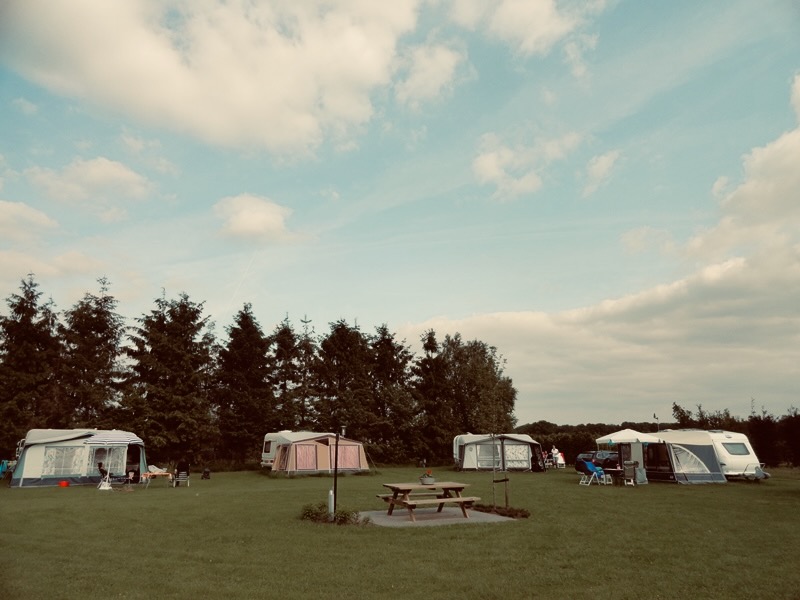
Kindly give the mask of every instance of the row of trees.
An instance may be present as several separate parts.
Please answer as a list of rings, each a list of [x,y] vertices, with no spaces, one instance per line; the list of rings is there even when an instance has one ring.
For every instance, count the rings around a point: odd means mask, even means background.
[[[734,417],[728,409],[716,411],[707,411],[699,404],[694,412],[673,402],[672,409],[674,422],[669,423],[649,422],[624,422],[620,425],[606,424],[557,425],[546,420],[520,426],[518,432],[528,434],[541,443],[545,450],[555,446],[564,453],[568,462],[573,462],[578,453],[596,448],[596,439],[619,430],[628,428],[643,432],[655,432],[659,429],[718,429],[743,433],[748,436],[760,461],[772,467],[782,464],[800,466],[800,415],[795,407],[790,407],[786,414],[779,418],[764,411],[757,413],[753,404],[750,415],[746,418]]]
[[[453,436],[466,431],[508,431],[513,428],[516,391],[503,370],[504,361],[495,348],[480,341],[464,341],[458,333],[440,340],[432,329],[421,336],[423,354],[417,357],[384,324],[369,335],[342,320],[332,323],[326,335],[316,335],[307,320],[298,331],[287,317],[266,335],[247,303],[236,315],[224,341],[218,340],[203,306],[183,294],[173,299],[157,298],[153,309],[127,326],[104,278],[97,294],[88,293],[68,310],[58,314],[52,301],[45,301],[32,274],[6,299],[9,315],[0,315],[0,457],[12,455],[16,443],[30,428],[115,428],[133,431],[145,440],[150,458],[162,461],[190,455],[196,459],[256,460],[265,432],[287,429],[338,431],[345,426],[347,435],[363,441],[375,462],[399,462],[425,458],[431,461],[449,461]]]

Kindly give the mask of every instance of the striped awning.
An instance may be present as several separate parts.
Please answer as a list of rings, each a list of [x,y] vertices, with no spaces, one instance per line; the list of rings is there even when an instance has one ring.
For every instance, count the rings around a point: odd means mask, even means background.
[[[134,434],[129,432],[118,430],[109,430],[105,431],[99,431],[83,443],[93,445],[118,445],[139,444],[144,445],[143,440]]]

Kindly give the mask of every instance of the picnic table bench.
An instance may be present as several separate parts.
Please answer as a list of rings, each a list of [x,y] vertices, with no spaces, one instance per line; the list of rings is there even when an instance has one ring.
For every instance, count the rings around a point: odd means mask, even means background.
[[[383,484],[383,486],[391,490],[392,494],[377,494],[376,496],[389,503],[388,515],[392,515],[395,506],[401,506],[406,508],[412,521],[416,521],[414,511],[419,506],[438,505],[437,513],[441,513],[445,504],[455,504],[459,506],[465,518],[469,518],[466,508],[473,503],[479,501],[480,497],[465,497],[460,494],[468,484],[453,482],[443,482],[430,484],[408,483],[397,483]]]

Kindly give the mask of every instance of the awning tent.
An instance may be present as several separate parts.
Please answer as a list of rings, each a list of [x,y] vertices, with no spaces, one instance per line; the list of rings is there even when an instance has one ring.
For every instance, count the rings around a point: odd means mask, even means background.
[[[295,474],[332,473],[336,464],[338,471],[352,472],[357,471],[370,471],[366,455],[362,442],[340,436],[338,440],[338,454],[335,434],[329,433],[299,432],[283,432],[282,440],[278,442],[272,467],[272,472],[283,472]]]
[[[95,484],[100,481],[99,462],[112,476],[125,477],[128,472],[134,471],[134,480],[138,480],[140,473],[147,469],[143,440],[134,434],[126,431],[116,430],[76,429],[70,430],[34,429],[28,432],[21,446],[21,451],[11,479],[10,487],[32,487],[55,486],[64,481],[72,485]]]
[[[595,439],[598,446],[605,445],[611,447],[616,446],[620,456],[619,460],[621,465],[628,461],[633,461],[637,463],[636,472],[636,482],[639,484],[647,484],[647,478],[645,464],[645,449],[648,444],[655,443],[659,443],[660,439],[651,434],[636,431],[632,429],[624,429]]]
[[[639,462],[637,470],[637,482],[642,483],[648,481],[665,481],[681,483],[722,483],[726,482],[717,454],[707,435],[697,431],[666,431],[648,434],[629,429],[625,429],[596,439],[598,445],[618,446],[622,462],[631,460]]]
[[[526,434],[462,434],[455,437],[453,443],[453,455],[456,468],[462,470],[501,470],[540,471],[544,470],[541,445]]]

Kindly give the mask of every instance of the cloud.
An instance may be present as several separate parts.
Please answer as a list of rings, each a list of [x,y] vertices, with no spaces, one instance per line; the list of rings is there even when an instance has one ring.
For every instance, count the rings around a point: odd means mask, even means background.
[[[465,53],[442,44],[419,46],[410,49],[407,60],[408,64],[408,76],[394,87],[398,102],[417,110],[421,103],[439,98],[451,90],[458,66],[465,61]]]
[[[530,2],[526,0],[506,0],[499,2],[489,18],[488,29],[492,35],[513,45],[518,52],[524,55],[545,54],[558,42],[578,26],[579,20],[574,16],[559,10],[554,0],[543,0],[536,2]]]
[[[513,148],[507,145],[495,134],[486,134],[481,138],[479,152],[472,164],[472,172],[479,183],[492,185],[496,188],[492,199],[504,201],[537,192],[542,186],[541,170],[554,161],[562,160],[572,152],[580,143],[582,139],[578,133],[570,132],[560,137],[541,139],[531,145],[518,144]]]
[[[733,260],[708,267],[684,279],[582,309],[549,314],[533,312],[483,314],[460,320],[434,319],[399,330],[399,335],[416,340],[420,332],[431,328],[441,337],[458,332],[466,339],[479,339],[497,347],[507,361],[507,371],[519,393],[516,413],[522,423],[543,419],[559,422],[615,422],[645,419],[649,413],[670,411],[672,402],[690,407],[700,403],[711,409],[747,407],[752,395],[779,413],[796,401],[796,390],[787,381],[787,373],[796,372],[800,352],[796,342],[800,324],[800,251],[787,251],[777,265],[766,257]]]
[[[429,327],[440,334],[460,332],[465,339],[480,339],[497,347],[507,360],[507,371],[519,393],[516,412],[522,424],[543,419],[558,422],[614,422],[645,420],[654,412],[669,413],[673,402],[690,407],[701,404],[708,410],[730,409],[735,414],[746,417],[753,397],[775,414],[781,414],[797,402],[796,376],[800,352],[797,342],[800,329],[800,248],[800,129],[793,129],[761,147],[755,148],[743,158],[744,180],[730,190],[727,178],[718,178],[713,190],[721,195],[719,223],[679,246],[669,232],[644,226],[626,233],[621,240],[630,250],[641,251],[655,243],[664,251],[685,253],[694,260],[694,269],[686,276],[639,292],[578,309],[548,314],[537,312],[512,312],[477,315],[460,320],[439,318],[401,328],[398,334],[412,340]],[[596,181],[602,181],[617,158],[612,151],[592,160],[589,171]],[[499,178],[515,154],[506,148],[508,156],[493,163],[486,161],[484,175]],[[800,88],[800,75],[793,80],[792,103],[796,105]]]
[[[124,207],[118,205],[119,199],[138,200],[144,198],[150,191],[151,185],[148,180],[121,163],[102,157],[89,160],[77,159],[59,171],[40,167],[32,167],[23,172],[31,183],[52,199],[77,205],[94,212],[104,221],[122,220],[127,214]]]
[[[15,107],[21,112],[25,115],[28,116],[38,113],[38,107],[33,103],[23,98],[15,98],[12,102]]]
[[[23,203],[11,202],[0,200],[0,239],[10,241],[19,241],[31,239],[43,231],[57,228],[59,224],[44,213]]]
[[[744,181],[722,197],[720,204],[721,218],[716,225],[694,236],[686,246],[689,256],[711,260],[737,253],[751,253],[755,251],[778,247],[800,241],[800,180],[800,127],[785,133],[775,140],[761,147],[755,148],[743,158]],[[791,100],[796,111],[800,102],[800,74],[794,78]],[[720,188],[715,183],[714,192],[721,192]],[[800,111],[796,112],[800,122]]]
[[[160,155],[161,151],[161,143],[157,140],[146,140],[140,137],[127,132],[123,132],[120,137],[123,146],[130,152],[144,161],[147,166],[154,169],[158,172],[164,174],[176,175],[180,172],[179,168],[167,159]]]
[[[587,197],[593,194],[602,185],[607,181],[616,162],[620,155],[619,151],[613,150],[594,157],[588,162],[586,170],[586,183],[582,192],[583,197]]]
[[[274,241],[287,240],[296,236],[287,230],[286,221],[292,212],[289,208],[277,204],[266,198],[248,194],[241,194],[237,196],[224,198],[214,205],[214,214],[223,221],[222,230],[224,235],[233,237],[266,241]]]
[[[579,35],[564,45],[564,53],[568,64],[573,75],[577,78],[584,77],[587,73],[587,68],[584,59],[584,52],[587,50],[595,50],[598,39],[598,35]]]
[[[291,2],[208,1],[178,4],[131,0],[122,4],[102,1],[32,0],[7,6],[0,24],[0,57],[26,77],[55,92],[83,99],[150,124],[182,131],[213,144],[265,148],[277,154],[303,154],[314,150],[327,135],[335,139],[345,138],[373,118],[372,92],[389,84],[399,38],[415,28],[418,0],[374,2],[368,0]]]
[[[599,37],[581,32],[591,17],[605,10],[607,3],[603,0],[592,2],[581,2],[568,5],[551,0],[539,0],[535,2],[524,0],[502,0],[496,1],[476,0],[451,0],[449,14],[453,22],[469,30],[482,30],[490,37],[508,45],[518,54],[524,57],[547,55],[558,43],[563,43],[565,59],[575,77],[584,77],[587,71],[583,56],[586,51],[595,49]]]

